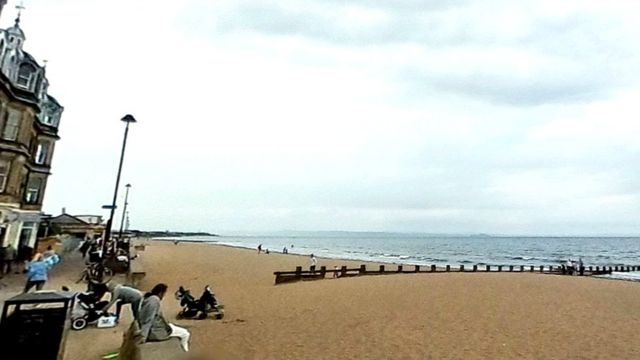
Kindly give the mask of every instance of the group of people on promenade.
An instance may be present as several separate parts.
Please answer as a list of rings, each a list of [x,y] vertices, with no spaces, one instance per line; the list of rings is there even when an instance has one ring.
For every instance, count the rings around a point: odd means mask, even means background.
[[[106,284],[98,284],[94,286],[94,292],[97,298],[101,299],[106,293],[110,293],[110,302],[101,309],[106,312],[115,304],[116,306],[116,322],[120,319],[121,310],[124,305],[130,305],[133,317],[138,324],[140,330],[141,342],[164,341],[174,337],[179,338],[181,347],[185,352],[189,351],[189,346],[190,334],[188,330],[168,322],[164,317],[162,313],[160,304],[168,289],[168,285],[161,283],[156,285],[148,292],[144,294],[138,289],[131,287],[113,283]]]
[[[26,270],[25,265],[32,260],[33,249],[25,246],[21,247],[19,252],[12,244],[0,247],[0,278],[1,278],[8,274],[12,273],[12,271],[18,274]]]

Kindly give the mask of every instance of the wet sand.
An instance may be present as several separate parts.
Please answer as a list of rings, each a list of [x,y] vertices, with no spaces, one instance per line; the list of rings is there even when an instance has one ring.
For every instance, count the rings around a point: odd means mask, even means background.
[[[163,312],[168,319],[174,319],[180,307],[172,294],[181,284],[198,295],[207,283],[212,286],[218,298],[227,307],[224,321],[204,320],[180,320],[175,323],[189,328],[192,333],[192,354],[203,354],[210,359],[513,359],[640,359],[640,340],[636,331],[640,324],[640,283],[555,275],[494,273],[470,273],[408,274],[359,277],[300,282],[274,286],[274,271],[294,270],[296,265],[309,266],[309,258],[294,255],[260,254],[253,250],[189,243],[150,242],[141,256],[147,275],[139,286],[146,291],[159,281],[167,283],[172,291],[163,301]],[[95,359],[109,350],[117,349],[130,319],[126,317],[115,329],[89,329],[69,334],[66,359]],[[318,266],[357,265],[362,263],[319,259]]]

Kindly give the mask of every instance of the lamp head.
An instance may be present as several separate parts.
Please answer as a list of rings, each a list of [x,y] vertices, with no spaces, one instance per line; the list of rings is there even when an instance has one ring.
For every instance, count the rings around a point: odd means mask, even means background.
[[[127,114],[120,120],[129,123],[134,123],[138,121],[131,115],[131,114]]]

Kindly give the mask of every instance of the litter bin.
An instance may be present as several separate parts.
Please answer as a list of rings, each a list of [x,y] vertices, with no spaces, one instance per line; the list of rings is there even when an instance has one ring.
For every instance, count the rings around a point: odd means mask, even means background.
[[[62,360],[64,355],[64,345],[68,328],[67,323],[71,309],[73,308],[74,294],[69,292],[51,291],[38,291],[40,292],[21,294],[5,301],[0,324],[0,347],[3,353],[2,360],[27,359],[50,360]]]

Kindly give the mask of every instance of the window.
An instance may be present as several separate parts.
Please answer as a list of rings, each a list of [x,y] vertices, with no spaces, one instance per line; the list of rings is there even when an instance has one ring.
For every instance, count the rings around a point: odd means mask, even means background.
[[[0,160],[0,192],[4,192],[7,184],[10,170],[10,166],[11,164],[9,161],[5,160]]]
[[[22,114],[17,110],[9,108],[8,113],[7,120],[2,134],[2,138],[6,140],[15,141],[19,132],[21,118]]]
[[[31,84],[31,80],[32,76],[35,71],[35,68],[30,64],[21,64],[19,68],[17,80],[17,85],[22,87],[25,88],[29,88]]]
[[[39,178],[30,178],[27,185],[25,196],[25,200],[27,204],[38,204],[40,196],[42,185],[42,180]]]
[[[49,149],[49,144],[45,142],[40,142],[37,147],[35,157],[35,161],[36,163],[41,165],[46,163]]]

